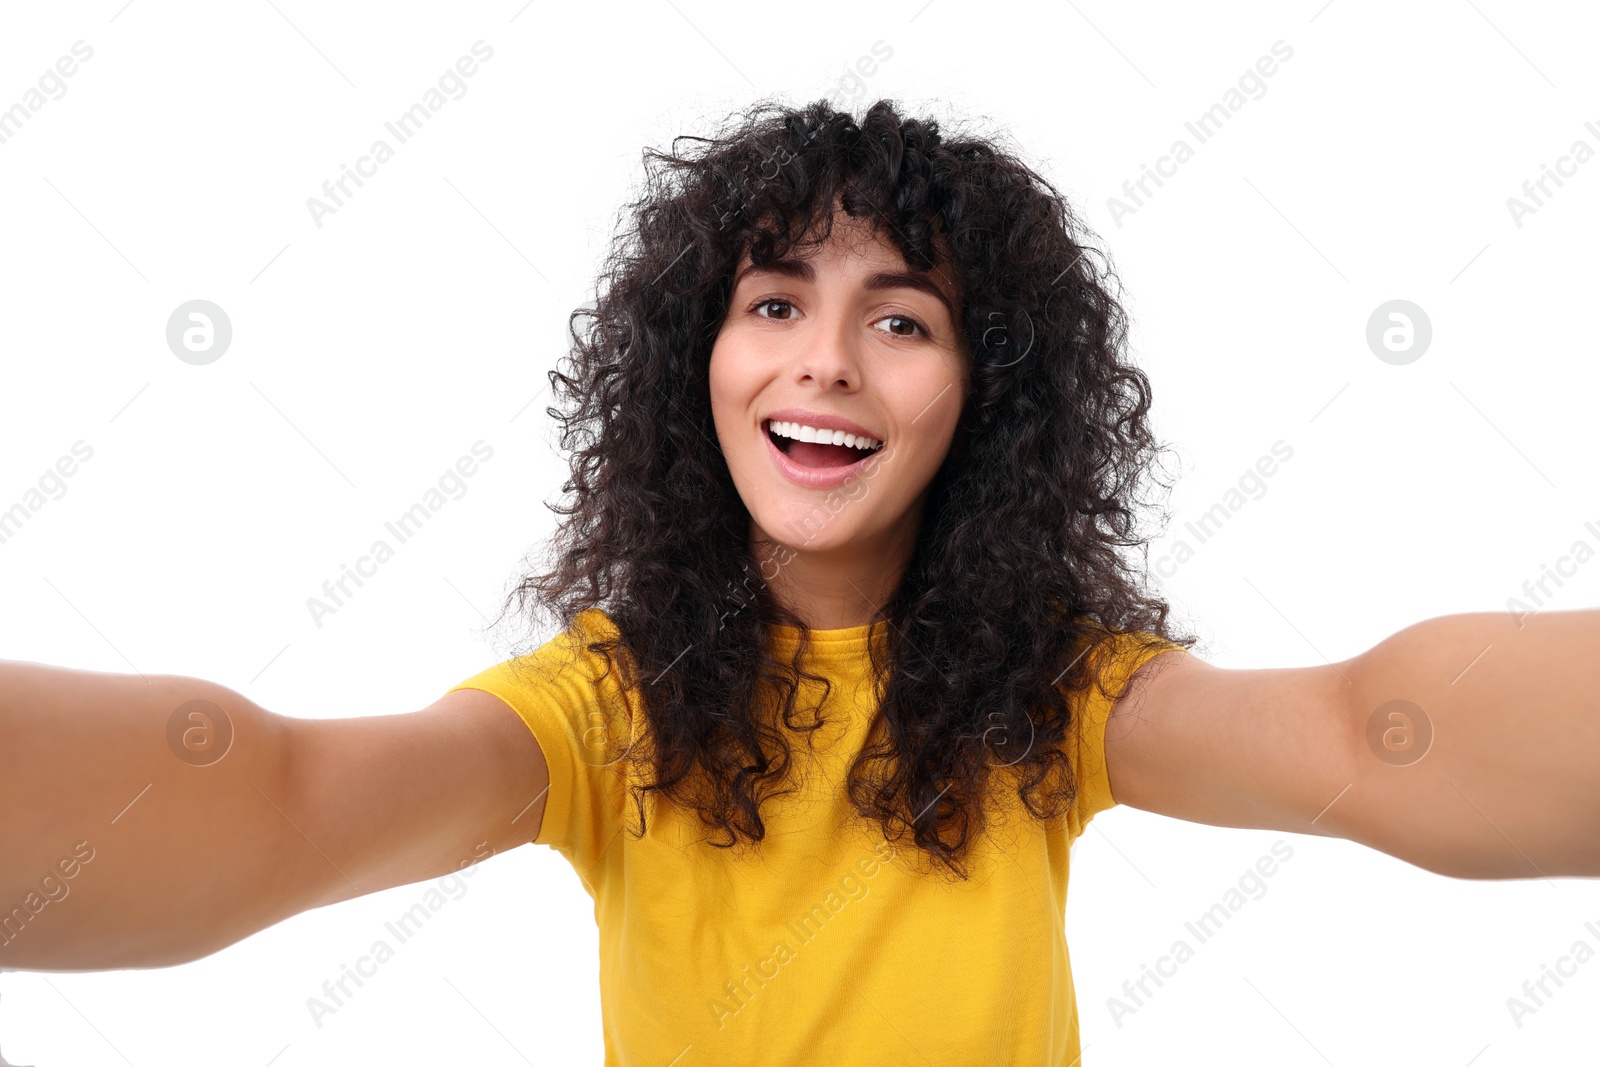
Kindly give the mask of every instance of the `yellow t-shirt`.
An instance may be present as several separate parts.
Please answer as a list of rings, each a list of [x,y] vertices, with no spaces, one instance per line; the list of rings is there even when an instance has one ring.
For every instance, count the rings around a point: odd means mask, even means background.
[[[1076,1067],[1079,1055],[1078,1015],[1064,930],[1069,847],[1095,813],[1115,805],[1105,768],[1102,739],[1111,703],[1093,690],[1074,699],[1074,718],[1084,729],[1070,750],[1079,790],[1072,810],[1048,825],[1021,809],[1012,786],[1007,816],[975,839],[966,883],[932,877],[909,841],[891,845],[878,824],[856,816],[842,790],[845,772],[861,746],[873,711],[866,627],[813,631],[807,667],[834,683],[813,754],[801,737],[791,741],[801,791],[771,799],[761,808],[768,835],[745,860],[707,843],[698,817],[647,793],[648,831],[642,839],[620,767],[632,726],[615,670],[597,686],[606,661],[574,635],[613,636],[616,628],[593,608],[537,651],[490,668],[455,686],[492,692],[518,713],[535,735],[549,767],[550,784],[537,843],[554,847],[569,860],[592,897],[599,934],[601,1003],[607,1067],[896,1063]],[[1117,635],[1090,654],[1114,698],[1139,664],[1177,644],[1137,651],[1128,635]],[[787,659],[798,639],[794,630],[772,627],[773,651]],[[814,706],[821,687],[802,680],[799,709]]]

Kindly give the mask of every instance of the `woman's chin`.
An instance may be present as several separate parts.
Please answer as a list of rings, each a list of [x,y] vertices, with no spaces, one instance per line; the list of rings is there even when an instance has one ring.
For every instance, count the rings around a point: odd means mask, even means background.
[[[857,534],[855,517],[846,517],[841,509],[837,514],[824,504],[809,505],[791,503],[764,510],[755,520],[759,529],[769,540],[783,545],[797,552],[827,552],[844,546]]]

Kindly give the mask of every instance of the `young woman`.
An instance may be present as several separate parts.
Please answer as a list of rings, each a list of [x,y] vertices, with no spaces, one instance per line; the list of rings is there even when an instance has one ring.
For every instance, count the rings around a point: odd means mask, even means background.
[[[606,267],[593,308],[576,312],[567,371],[551,373],[573,467],[551,570],[524,578],[508,602],[556,625],[548,642],[462,682],[421,713],[310,721],[268,712],[228,688],[185,677],[136,677],[0,663],[0,951],[0,966],[49,970],[164,966],[198,958],[301,911],[438,875],[530,841],[560,849],[595,899],[607,1063],[1077,1063],[1080,1042],[1064,919],[1070,844],[1095,814],[1118,802],[1196,822],[1350,838],[1435,872],[1476,879],[1600,874],[1600,715],[1595,711],[1597,612],[1452,615],[1417,623],[1348,661],[1289,669],[1221,670],[1194,657],[1133,564],[1142,494],[1155,457],[1146,377],[1126,361],[1124,313],[1076,217],[1049,183],[986,140],[954,138],[880,100],[858,120],[824,105],[754,108],[718,136],[650,155],[649,181]],[[51,911],[52,888],[91,865],[68,907]]]

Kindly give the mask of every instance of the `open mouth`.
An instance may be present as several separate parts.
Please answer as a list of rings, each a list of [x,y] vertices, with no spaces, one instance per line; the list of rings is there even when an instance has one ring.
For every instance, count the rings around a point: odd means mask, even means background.
[[[851,465],[864,459],[883,448],[883,443],[869,438],[860,438],[838,431],[816,430],[798,423],[768,420],[765,425],[766,432],[778,449],[787,457],[799,465],[814,468],[837,468]]]

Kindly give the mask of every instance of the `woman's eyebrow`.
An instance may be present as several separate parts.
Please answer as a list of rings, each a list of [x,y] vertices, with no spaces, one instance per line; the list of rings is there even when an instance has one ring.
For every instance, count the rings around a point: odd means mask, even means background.
[[[945,308],[948,315],[952,322],[956,319],[955,309],[941,288],[926,275],[907,272],[877,272],[864,280],[863,287],[869,290],[878,290],[898,288],[908,288],[926,293],[937,299]]]
[[[864,279],[863,288],[872,291],[900,288],[907,288],[925,293],[939,300],[953,322],[957,316],[950,300],[939,286],[928,275],[901,271],[879,271]],[[788,257],[774,261],[764,266],[747,265],[739,271],[734,280],[735,288],[748,275],[771,274],[789,277],[808,283],[815,281],[815,270],[809,259]]]

